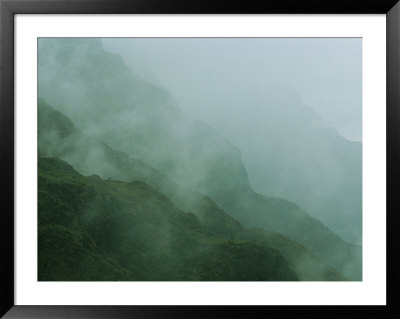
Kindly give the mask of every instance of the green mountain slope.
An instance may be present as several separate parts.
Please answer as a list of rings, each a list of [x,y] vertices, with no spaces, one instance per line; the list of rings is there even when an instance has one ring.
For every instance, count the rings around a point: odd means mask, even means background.
[[[39,100],[38,108],[39,112],[38,134],[39,138],[39,155],[49,157],[59,157],[70,162],[76,169],[87,175],[98,174],[105,179],[109,178],[127,181],[144,181],[158,191],[168,196],[172,203],[181,210],[195,213],[199,218],[205,228],[212,232],[229,239],[254,240],[262,246],[279,250],[287,260],[290,266],[296,273],[301,280],[345,280],[342,276],[321,261],[302,246],[278,234],[261,230],[255,232],[246,230],[234,219],[221,210],[213,200],[189,189],[181,187],[154,169],[144,163],[112,149],[105,144],[80,132],[66,116],[54,110],[44,100]]]
[[[285,259],[275,250],[244,240],[228,240],[206,229],[194,214],[181,212],[164,196],[142,182],[129,183],[117,181],[104,181],[95,175],[87,177],[81,175],[65,162],[52,158],[39,158],[39,165],[39,280],[200,280],[213,281],[224,280],[239,281],[243,280],[268,281],[274,280],[291,281],[298,279],[295,273],[289,268]]]
[[[357,280],[361,279],[361,247],[348,244],[318,221],[310,216],[293,203],[280,199],[263,196],[254,192],[249,183],[246,170],[241,160],[240,151],[216,131],[205,124],[192,120],[180,111],[170,94],[152,84],[144,82],[129,69],[117,55],[108,53],[103,50],[99,39],[40,39],[39,44],[39,95],[46,99],[54,108],[63,112],[82,130],[132,157],[140,159],[180,184],[209,196],[223,209],[234,217],[246,227],[261,227],[274,232],[279,232],[293,240],[298,242],[350,279]],[[95,166],[96,152],[90,164]]]

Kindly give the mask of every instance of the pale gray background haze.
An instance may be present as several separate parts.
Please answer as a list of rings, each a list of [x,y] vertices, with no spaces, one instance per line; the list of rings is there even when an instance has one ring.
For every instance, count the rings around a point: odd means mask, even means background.
[[[143,77],[168,89],[174,96],[183,110],[194,117],[205,121],[223,132],[226,121],[235,122],[234,118],[226,119],[226,114],[233,108],[241,108],[245,112],[255,112],[254,106],[263,97],[260,91],[272,84],[280,84],[287,85],[299,93],[304,106],[310,107],[343,136],[350,140],[362,141],[362,38],[356,38],[185,38],[107,38],[102,40],[105,49],[120,54],[131,67]],[[256,117],[263,117],[262,108],[257,108]],[[254,91],[259,92],[255,97]]]

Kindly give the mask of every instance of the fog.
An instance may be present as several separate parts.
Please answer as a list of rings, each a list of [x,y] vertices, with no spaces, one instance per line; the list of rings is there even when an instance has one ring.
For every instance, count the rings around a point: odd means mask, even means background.
[[[362,40],[358,38],[258,38],[251,39],[205,38],[119,38],[115,39],[102,39],[104,49],[119,54],[129,66],[146,81],[153,83],[166,90],[176,99],[178,107],[191,118],[201,120],[216,129],[240,150],[252,187],[263,195],[281,197],[295,202],[319,219],[348,241],[361,244],[361,142],[353,143],[362,140]]]
[[[234,124],[237,118],[232,116],[232,109],[238,109],[242,112],[251,112],[254,118],[265,117],[263,109],[254,107],[267,96],[263,93],[268,86],[278,84],[286,85],[297,91],[304,106],[312,108],[329,125],[333,127],[343,136],[350,140],[362,141],[362,125],[361,121],[362,107],[362,61],[361,57],[362,43],[361,38],[266,38],[244,39],[180,38],[102,38],[104,48],[109,51],[118,53],[123,57],[127,64],[146,79],[155,82],[171,91],[184,111],[196,118],[203,120],[227,134],[225,128],[227,121]]]
[[[330,123],[321,110],[325,109],[340,118],[340,107],[332,110],[325,104],[317,110],[305,102],[302,86],[308,87],[309,95],[325,100],[351,100],[350,84],[340,92],[335,90],[346,81],[332,75],[348,71],[347,81],[361,87],[361,77],[350,71],[355,65],[349,60],[347,69],[337,58],[327,59],[327,47],[338,40],[198,39],[144,39],[140,40],[124,39],[46,39],[39,40],[39,93],[42,103],[63,114],[68,120],[49,114],[41,135],[41,156],[57,156],[67,161],[82,173],[126,181],[143,181],[162,192],[184,211],[197,212],[191,198],[205,195],[215,202],[215,206],[236,219],[246,228],[260,227],[273,233],[277,232],[301,244],[348,278],[359,280],[361,276],[361,247],[344,242],[361,243],[361,143],[349,141],[337,133]],[[294,55],[294,51],[313,67],[312,77],[305,74],[304,63],[297,58],[283,63],[284,55]],[[353,108],[343,108],[343,112],[357,113],[356,102]],[[68,132],[69,120],[80,133]],[[333,92],[324,92],[317,88],[330,86]],[[56,126],[57,135],[47,126],[51,122]],[[345,59],[346,55],[337,48],[337,55]],[[274,50],[267,50],[267,43],[272,41]],[[326,41],[327,45],[316,45],[313,41]],[[292,74],[292,82],[283,80]],[[306,55],[311,51],[318,59]],[[312,42],[309,46],[301,41]],[[187,45],[177,43],[185,40]]]

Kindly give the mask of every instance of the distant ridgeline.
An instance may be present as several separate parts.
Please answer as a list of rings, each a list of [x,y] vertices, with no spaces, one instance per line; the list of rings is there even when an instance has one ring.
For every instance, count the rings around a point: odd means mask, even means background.
[[[337,234],[346,240],[354,243],[361,243],[362,237],[362,143],[350,141],[339,135],[335,129],[328,126],[323,118],[319,116],[310,108],[303,105],[300,95],[288,86],[276,85],[264,89],[262,97],[258,96],[258,92],[248,92],[256,99],[251,108],[260,111],[239,113],[240,108],[233,106],[231,116],[236,119],[235,126],[231,125],[229,133],[233,140],[240,145],[251,184],[257,192],[271,196],[285,198],[295,202],[312,216],[321,221]],[[237,127],[246,128],[239,131]],[[261,112],[262,116],[256,114]]]
[[[105,52],[99,39],[39,39],[39,97],[39,161],[39,280],[306,280],[361,280],[361,247],[346,242],[295,204],[283,199],[267,197],[254,192],[248,180],[239,150],[215,130],[184,115],[168,92],[142,80],[125,65],[120,56]]]

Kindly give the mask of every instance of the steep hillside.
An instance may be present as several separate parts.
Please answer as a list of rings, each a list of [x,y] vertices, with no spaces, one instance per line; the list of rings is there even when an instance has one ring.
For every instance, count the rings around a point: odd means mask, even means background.
[[[178,281],[182,280],[229,281],[294,281],[299,279],[289,267],[285,259],[275,250],[264,247],[247,240],[228,240],[206,229],[194,214],[181,212],[164,196],[142,182],[105,181],[95,175],[85,177],[81,175],[65,162],[52,158],[39,158],[39,259],[38,278],[43,281],[54,280],[137,280]]]
[[[206,125],[191,119],[181,112],[169,93],[149,83],[144,82],[129,69],[117,55],[108,53],[103,50],[99,39],[40,39],[39,44],[39,95],[46,99],[50,104],[70,117],[77,127],[132,157],[142,160],[178,183],[207,195],[217,202],[217,204],[247,227],[255,226],[279,232],[303,245],[350,279],[361,280],[361,247],[347,244],[337,236],[294,204],[284,200],[262,196],[254,192],[249,183],[246,170],[241,160],[240,151],[216,131]]]
[[[39,100],[38,108],[39,154],[46,157],[52,157],[56,156],[68,161],[81,172],[87,175],[99,174],[102,178],[107,179],[130,181],[144,181],[149,185],[169,198],[176,207],[183,211],[189,211],[195,214],[206,229],[227,239],[251,240],[264,247],[276,249],[284,256],[300,280],[345,280],[345,278],[325,264],[301,245],[292,241],[281,235],[261,230],[256,231],[244,229],[239,222],[228,215],[211,199],[189,189],[181,187],[154,169],[144,163],[112,149],[105,144],[95,139],[82,134],[65,115],[52,109],[45,101]]]

